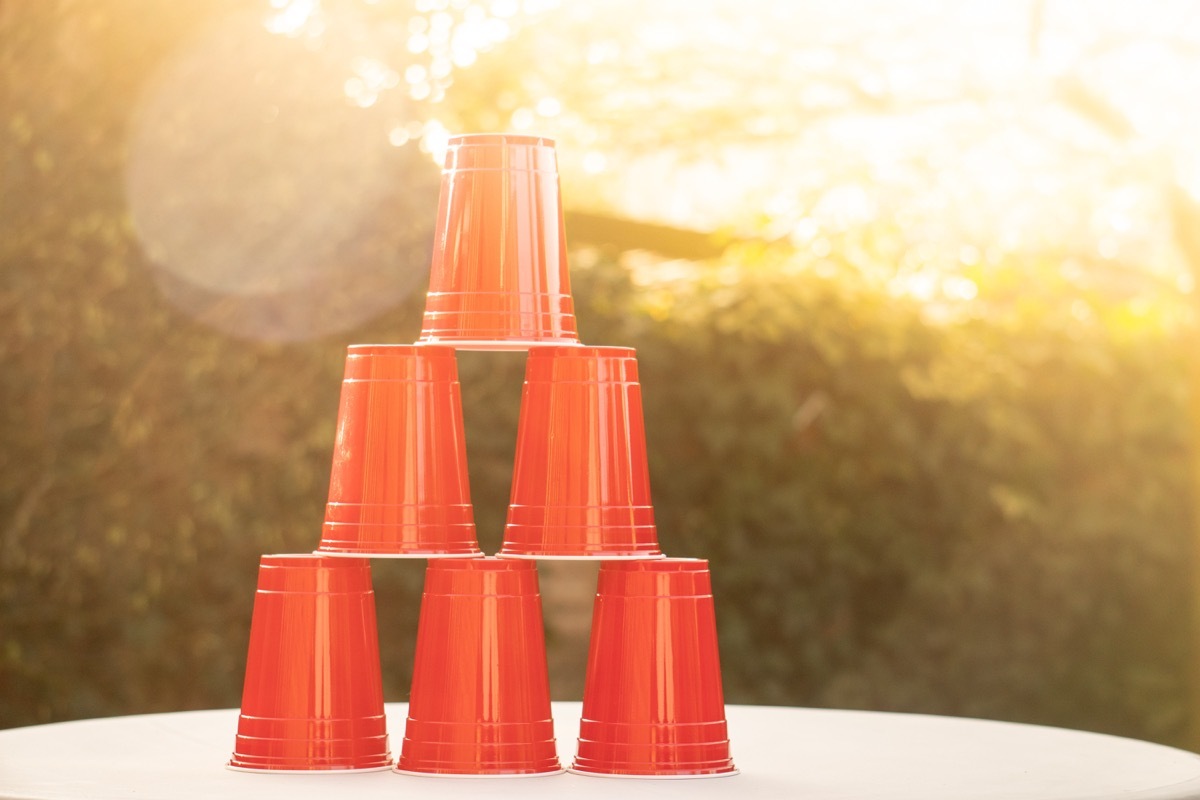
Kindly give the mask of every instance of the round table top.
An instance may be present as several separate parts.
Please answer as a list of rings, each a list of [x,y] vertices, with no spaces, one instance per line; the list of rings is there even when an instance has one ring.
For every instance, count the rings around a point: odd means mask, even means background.
[[[570,774],[520,779],[414,777],[391,772],[295,774],[245,773],[226,769],[237,725],[237,709],[183,712],[75,721],[0,731],[0,797],[49,800],[131,798],[302,800],[309,798],[435,798],[447,800],[487,797],[606,799],[616,792],[630,798],[813,798],[819,800],[1176,800],[1200,797],[1200,755],[1137,740],[1055,728],[971,719],[888,713],[731,705],[727,709],[733,756],[740,775],[675,781],[601,778]],[[570,763],[578,730],[580,703],[555,703],[556,735],[564,767]],[[387,704],[393,754],[400,743],[407,707],[403,704]]]

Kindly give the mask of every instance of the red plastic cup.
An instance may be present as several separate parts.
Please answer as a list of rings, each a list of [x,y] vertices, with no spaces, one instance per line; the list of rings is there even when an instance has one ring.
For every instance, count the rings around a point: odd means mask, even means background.
[[[500,555],[506,557],[636,559],[661,558],[650,493],[642,404],[635,350],[617,347],[553,347],[529,351],[518,428],[517,445],[509,512]]]
[[[348,349],[341,395],[326,514],[318,552],[323,554],[381,557],[474,557],[480,555],[469,490],[461,401],[455,353],[452,348],[409,345],[352,345]]]
[[[405,736],[396,770],[407,774],[453,776],[474,775],[545,775],[563,772],[556,754],[537,570],[532,563],[482,558],[473,560],[432,560],[427,569],[418,629],[413,678]]]
[[[524,349],[534,345],[578,343],[568,271],[556,155],[553,141],[542,137],[505,134],[475,134],[450,138],[443,171],[428,294],[421,336],[423,342],[449,344],[462,349]]]
[[[325,558],[313,555],[267,555],[262,557],[252,618],[244,687],[234,753],[228,767],[238,770],[286,772],[387,770],[391,765],[383,701],[374,598],[368,560]]]
[[[583,774],[637,777],[713,777],[735,774],[727,733],[711,584],[707,560],[670,558],[657,561],[604,563],[600,570],[595,603],[577,754],[570,771]]]

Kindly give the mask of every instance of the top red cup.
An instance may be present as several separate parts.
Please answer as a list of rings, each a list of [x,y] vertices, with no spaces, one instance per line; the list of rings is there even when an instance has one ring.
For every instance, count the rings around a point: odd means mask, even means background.
[[[450,138],[442,178],[428,295],[420,341],[476,350],[521,350],[540,344],[577,345],[578,339],[567,266],[566,245],[554,141],[542,137],[504,134],[473,134]]]

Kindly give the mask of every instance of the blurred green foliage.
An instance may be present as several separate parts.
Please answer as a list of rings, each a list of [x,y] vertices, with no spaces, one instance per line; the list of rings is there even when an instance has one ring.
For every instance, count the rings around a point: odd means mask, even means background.
[[[668,553],[712,558],[729,700],[924,711],[1045,722],[1174,742],[1182,736],[1188,508],[1183,339],[1159,331],[1116,337],[1102,326],[1041,319],[930,325],[917,308],[837,279],[796,276],[750,264],[697,265],[693,278],[666,288],[636,286],[618,259],[577,253],[574,287],[585,341],[638,347],[660,539]],[[257,558],[261,552],[310,550],[318,539],[345,342],[414,339],[420,300],[341,340],[288,346],[239,343],[164,310],[147,280],[128,275],[123,290],[63,289],[52,304],[70,322],[53,344],[10,328],[6,335],[3,497],[6,525],[0,582],[4,595],[0,717],[7,725],[91,715],[237,704]],[[484,549],[495,551],[505,513],[523,359],[510,353],[460,356],[474,500]],[[420,570],[413,564],[380,564],[376,576],[389,698],[406,694]],[[74,321],[87,314],[112,320],[101,335]]]
[[[1189,532],[1186,365],[1192,344],[1184,334],[1080,321],[1051,305],[933,325],[917,305],[880,295],[846,276],[788,275],[764,257],[713,265],[665,287],[634,289],[601,265],[578,286],[590,338],[639,347],[660,539],[670,552],[712,558],[729,696],[740,701],[890,709],[1017,719],[1179,742],[1184,730]]]
[[[1013,296],[980,316],[930,317],[929,310],[856,279],[852,268],[830,274],[794,265],[794,255],[747,245],[705,262],[648,263],[643,254],[576,248],[572,254],[575,298],[584,341],[639,348],[659,537],[669,554],[712,558],[728,700],[967,714],[1100,730],[1173,743],[1183,740],[1190,538],[1185,368],[1196,332],[1129,317],[1128,309],[1093,297],[1094,314],[1077,314],[1059,289],[1032,286],[1030,265],[992,266],[977,278],[986,297]],[[126,0],[120,14],[80,6],[66,29],[50,20],[64,3],[0,9],[4,191],[0,196],[0,709],[0,726],[100,715],[238,705],[258,555],[311,550],[320,534],[345,344],[415,339],[422,306],[421,286],[400,306],[353,330],[304,343],[280,344],[233,339],[166,303],[131,227],[121,186],[124,136],[142,71],[184,34],[187,20],[157,3]],[[497,549],[506,510],[523,361],[519,354],[460,355],[473,497],[484,549]],[[422,565],[416,563],[378,563],[375,572],[387,698],[406,697]],[[434,209],[428,183],[417,181],[404,207]],[[384,237],[396,222],[385,202],[367,230]],[[427,268],[423,253],[402,252],[412,270]],[[40,72],[17,69],[35,53],[47,63]],[[140,18],[154,38],[115,23]]]

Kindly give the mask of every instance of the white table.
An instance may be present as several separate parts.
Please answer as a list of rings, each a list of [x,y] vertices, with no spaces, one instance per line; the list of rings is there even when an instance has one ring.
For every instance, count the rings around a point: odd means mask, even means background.
[[[866,800],[1174,800],[1200,797],[1200,756],[1155,744],[1098,734],[1018,724],[936,716],[731,705],[727,709],[734,759],[742,774],[730,777],[671,781],[617,780],[573,775],[512,779],[410,777],[389,772],[303,775],[249,774],[225,770],[236,730],[237,710],[198,711],[76,721],[0,731],[0,797],[54,800],[130,798],[301,800],[308,798],[436,798],[446,800],[489,798],[689,798]],[[566,766],[574,750],[580,703],[554,703],[560,757]],[[405,704],[387,704],[393,755],[400,745],[406,711]]]

